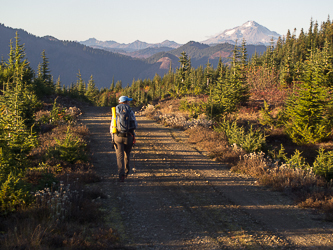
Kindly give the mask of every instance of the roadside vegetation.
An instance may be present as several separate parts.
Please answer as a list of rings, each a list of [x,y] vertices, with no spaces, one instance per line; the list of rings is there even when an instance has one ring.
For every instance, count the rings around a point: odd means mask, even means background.
[[[119,246],[119,238],[116,231],[103,225],[103,213],[99,208],[99,199],[105,198],[101,190],[91,190],[87,184],[99,181],[90,162],[88,141],[89,133],[87,128],[77,123],[81,105],[115,106],[120,95],[127,95],[134,98],[133,105],[139,107],[150,104],[154,107],[145,111],[147,115],[167,125],[185,129],[189,136],[189,142],[209,152],[210,157],[229,164],[232,171],[248,174],[257,178],[259,183],[287,193],[293,197],[299,206],[315,208],[326,213],[327,220],[332,220],[333,204],[333,155],[332,151],[333,101],[332,97],[333,75],[333,24],[329,19],[320,26],[311,20],[309,30],[305,33],[302,29],[298,37],[288,31],[287,35],[268,47],[266,53],[248,58],[244,41],[234,47],[233,56],[226,65],[220,61],[216,67],[208,63],[203,67],[193,68],[185,51],[179,57],[180,66],[162,77],[156,74],[153,79],[135,80],[124,89],[120,81],[111,84],[110,88],[96,89],[93,77],[86,84],[78,71],[77,82],[68,86],[62,84],[60,78],[53,80],[45,51],[41,53],[41,63],[36,74],[30,67],[17,34],[11,48],[8,60],[0,62],[0,243],[5,249],[22,248],[91,248],[95,249]]]
[[[90,163],[88,142],[89,130],[84,126],[76,122],[81,112],[79,107],[83,104],[65,96],[56,97],[55,89],[50,72],[45,52],[42,53],[42,62],[36,76],[29,66],[29,62],[25,58],[24,47],[20,45],[18,35],[15,39],[15,45],[10,44],[11,48],[8,61],[1,63],[0,70],[0,177],[0,241],[1,249],[103,249],[114,248],[119,245],[119,237],[113,229],[105,227],[102,213],[98,200],[105,198],[101,190],[90,189],[88,184],[100,181],[94,172],[94,166]]]
[[[208,62],[205,68],[193,69],[184,51],[180,57],[180,66],[175,73],[171,71],[161,79],[157,75],[151,83],[146,85],[141,81],[134,82],[131,88],[127,88],[122,92],[133,96],[139,103],[145,100],[156,105],[145,113],[167,125],[187,129],[190,143],[196,144],[210,153],[211,157],[222,162],[229,163],[232,171],[241,172],[258,178],[259,183],[287,193],[293,197],[299,206],[314,208],[325,213],[328,220],[332,220],[333,205],[332,128],[332,124],[333,48],[333,24],[329,19],[320,26],[311,20],[308,32],[301,31],[298,37],[288,31],[286,37],[278,40],[275,46],[271,45],[263,55],[255,55],[248,60],[244,40],[240,47],[236,46],[229,64],[218,63],[216,70]],[[181,116],[188,121],[210,119],[214,123],[198,126],[188,125],[197,123],[183,122]],[[168,92],[162,92],[166,88]]]

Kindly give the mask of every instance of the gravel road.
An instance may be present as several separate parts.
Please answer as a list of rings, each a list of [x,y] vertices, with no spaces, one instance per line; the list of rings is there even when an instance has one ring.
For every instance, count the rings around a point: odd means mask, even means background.
[[[325,222],[321,214],[316,213],[312,210],[300,209],[295,206],[290,198],[282,194],[257,185],[256,180],[248,176],[231,173],[225,164],[211,160],[202,152],[187,143],[183,132],[164,127],[142,116],[138,116],[137,142],[132,153],[132,171],[124,183],[117,182],[117,172],[115,151],[111,148],[111,138],[109,132],[110,108],[90,107],[84,110],[81,122],[88,126],[91,133],[90,143],[95,171],[103,180],[93,185],[103,190],[108,198],[101,200],[108,224],[119,232],[125,249],[333,249],[333,223]]]

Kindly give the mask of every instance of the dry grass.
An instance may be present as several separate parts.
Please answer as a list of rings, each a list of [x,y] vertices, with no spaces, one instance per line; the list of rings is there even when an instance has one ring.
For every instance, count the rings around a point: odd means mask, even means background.
[[[157,101],[159,102],[154,102],[155,106],[151,105],[147,105],[149,106],[145,109],[145,114],[148,118],[152,118],[153,119],[157,116],[163,114],[167,114],[179,116],[189,117],[189,116],[188,112],[180,110],[180,102],[181,100],[185,100],[191,103],[194,102],[199,102],[204,100],[204,98],[196,97],[185,97],[180,100],[181,99],[172,99],[170,97],[160,100]]]
[[[39,224],[35,224],[30,221],[24,221],[19,224],[23,226],[8,231],[6,238],[2,242],[1,249],[44,249],[115,249],[118,247],[121,249],[115,242],[119,242],[119,238],[118,233],[109,228],[97,227],[79,227],[76,225],[68,223],[56,224],[49,224],[45,223]]]
[[[235,118],[236,118],[238,122],[245,124],[249,122],[252,124],[257,124],[260,116],[260,111],[259,113],[260,108],[260,104],[256,103],[252,103],[253,106],[245,106],[241,107]]]
[[[286,192],[292,196],[300,207],[316,208],[325,212],[327,219],[332,220],[331,216],[333,209],[333,188],[332,183],[327,183],[325,179],[316,175],[309,169],[304,170],[297,168],[292,168],[285,164],[281,165],[266,158],[265,158],[263,153],[255,154],[244,155],[240,160],[236,166],[232,167],[232,170],[248,174],[257,178],[260,184],[271,187],[275,190]]]
[[[233,165],[237,163],[240,155],[242,155],[242,152],[234,150],[233,148],[229,146],[224,136],[224,135],[218,133],[210,129],[198,126],[194,128],[185,130],[189,137],[188,142],[192,144],[196,144],[200,149],[204,150],[209,153],[210,157],[222,162],[229,163],[227,164]]]

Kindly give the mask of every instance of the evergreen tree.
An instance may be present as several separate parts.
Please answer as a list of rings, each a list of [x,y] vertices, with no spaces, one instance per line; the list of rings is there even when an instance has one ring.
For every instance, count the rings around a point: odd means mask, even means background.
[[[184,50],[181,54],[180,58],[179,56],[180,67],[178,72],[180,76],[181,82],[183,82],[185,81],[186,73],[190,67],[190,62],[187,55],[185,51]]]
[[[323,76],[320,65],[317,62],[317,58],[320,53],[317,49],[317,53],[312,52],[305,64],[305,74],[304,81],[294,93],[289,98],[286,103],[285,116],[286,121],[285,124],[287,134],[291,137],[293,141],[300,144],[311,143],[315,143],[326,139],[331,133],[333,117],[333,100],[330,94],[332,89],[323,85]]]
[[[222,68],[223,68],[224,65],[223,65],[221,57],[219,57],[219,59],[217,67],[215,71],[214,72],[214,82],[216,82],[218,78]]]
[[[121,92],[123,88],[122,87],[122,81],[117,81],[115,87],[115,92],[117,93]]]
[[[283,85],[288,86],[295,80],[295,69],[294,64],[292,59],[291,48],[289,45],[287,48],[288,50],[285,56],[284,61],[282,65],[280,77],[280,80]]]
[[[48,58],[46,56],[45,50],[43,50],[42,55],[42,69],[41,67],[42,78],[46,83],[51,84],[52,80],[52,77],[50,73],[49,64]]]
[[[274,42],[273,37],[270,42],[270,46],[268,46],[266,52],[264,53],[263,60],[263,66],[267,69],[271,70],[274,66],[274,58],[275,60],[274,53]]]
[[[95,103],[96,99],[95,101],[95,97],[97,94],[98,90],[96,88],[95,83],[93,77],[93,75],[91,75],[90,80],[89,80],[85,94],[85,95],[90,102]],[[104,100],[105,103],[107,103],[107,100]],[[105,106],[107,105],[103,105],[101,106]],[[102,89],[101,92],[103,92]],[[105,96],[104,94],[103,96]]]
[[[35,91],[40,98],[45,95],[50,95],[54,93],[55,91],[55,87],[53,82],[52,75],[51,76],[48,64],[49,65],[48,59],[46,57],[45,50],[43,50],[42,55],[42,63],[38,65],[37,77],[34,82],[34,87]]]
[[[212,68],[210,63],[208,59],[208,61],[206,65],[205,71],[205,75],[207,87],[207,90],[210,86],[211,83],[212,85],[213,72],[213,68]]]
[[[251,66],[258,66],[260,65],[259,61],[259,57],[257,53],[257,51],[255,51],[252,55],[250,62]]]
[[[319,46],[319,32],[318,27],[318,23],[316,20],[313,31],[312,46],[310,47],[314,48],[318,48]]]
[[[24,46],[19,44],[18,36],[16,33],[16,48],[11,47],[8,62],[2,62],[0,69],[0,77],[4,84],[0,96],[0,189],[0,208],[1,212],[11,212],[18,204],[27,204],[30,197],[27,187],[23,180],[25,176],[26,170],[29,166],[29,162],[27,156],[30,151],[37,143],[36,137],[33,135],[32,130],[35,120],[34,113],[38,104],[37,98],[32,90],[31,85],[33,81],[33,74],[25,57]]]
[[[229,86],[231,92],[233,93],[235,100],[236,103],[239,104],[248,100],[249,96],[248,87],[246,79],[246,73],[247,63],[245,59],[246,58],[245,41],[241,49],[237,47],[237,42],[236,44],[233,51],[232,61],[230,70],[231,74],[228,75],[228,78],[226,82]]]
[[[307,49],[308,51],[312,49],[313,39],[313,20],[311,17],[310,24],[310,25],[307,36]]]
[[[156,73],[153,79],[153,88],[152,99],[154,100],[156,98],[160,98],[161,96],[161,85],[162,81],[161,77],[157,74]]]
[[[114,77],[113,76],[112,81],[110,88],[111,91],[114,91],[115,85],[114,81]]]
[[[210,111],[211,115],[219,118],[231,113],[235,112],[242,101],[244,97],[243,94],[243,90],[240,83],[239,79],[237,79],[236,75],[233,69],[229,70],[227,74],[223,72],[223,68],[221,68],[216,87],[214,88],[210,99],[211,109]]]
[[[299,61],[303,62],[305,60],[308,53],[306,45],[306,35],[304,33],[303,28],[302,28],[299,35],[297,42],[297,46],[298,48],[297,53],[297,57]]]
[[[317,53],[315,53],[312,60],[313,60],[316,66],[315,69],[315,78],[317,83],[321,86],[333,87],[333,56],[331,51],[330,53],[330,47],[331,47],[330,43],[327,38],[324,45],[324,47],[321,51],[317,48]]]
[[[241,47],[239,51],[240,56],[239,57],[239,68],[240,74],[239,78],[242,83],[245,84],[246,80],[246,75],[248,63],[248,55],[246,47],[246,41],[247,40],[243,39]]]
[[[0,104],[6,106],[6,111],[18,117],[20,117],[16,119],[22,119],[25,125],[29,128],[33,125],[34,121],[34,113],[38,104],[37,98],[33,90],[31,85],[33,80],[33,72],[30,67],[28,62],[25,58],[25,50],[24,46],[19,44],[18,34],[16,32],[16,38],[15,49],[13,48],[11,42],[11,50],[9,55],[9,59],[5,66],[3,73],[3,77],[5,81],[2,91],[2,95],[0,95]]]
[[[32,69],[31,68],[29,63],[25,57],[26,56],[25,51],[24,45],[20,45],[20,42],[19,37],[17,32],[16,31],[15,42],[15,48],[13,47],[12,42],[11,40],[10,43],[10,47],[9,58],[7,62],[6,64],[5,62],[4,69],[2,75],[3,80],[8,84],[5,85],[9,88],[10,88],[12,83],[18,80],[22,81],[28,87],[30,87],[32,83],[33,76],[34,74]]]
[[[104,107],[108,106],[108,92],[104,92],[99,99],[100,99],[100,101],[99,106]]]
[[[185,81],[187,80],[186,78],[188,74],[188,71],[190,67],[190,62],[187,55],[185,51],[184,50],[181,54],[181,55],[179,58],[180,66],[177,70],[177,79],[175,85],[176,94],[178,95],[182,95],[183,92],[186,91],[186,86]]]
[[[80,71],[79,72],[77,75],[77,79],[78,77],[76,84],[76,88],[78,95],[82,97],[83,96],[84,96],[86,89],[84,80],[82,78]]]
[[[60,76],[59,76],[56,83],[55,88],[55,93],[58,94],[58,95],[63,93],[62,90],[61,85]]]

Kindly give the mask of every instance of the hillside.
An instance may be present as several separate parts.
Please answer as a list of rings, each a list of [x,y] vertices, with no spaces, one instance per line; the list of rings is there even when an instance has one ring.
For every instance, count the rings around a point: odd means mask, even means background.
[[[40,37],[35,36],[23,30],[10,28],[0,24],[0,55],[5,62],[8,59],[10,40],[15,41],[15,33],[18,32],[20,44],[24,44],[25,48],[26,56],[32,68],[37,71],[38,64],[42,62],[41,54],[44,49],[49,62],[49,67],[53,76],[56,81],[60,75],[61,84],[67,86],[77,81],[77,75],[79,71],[87,83],[91,75],[93,75],[97,88],[110,87],[113,77],[115,81],[121,80],[124,87],[132,83],[133,79],[139,79],[152,78],[158,73],[161,77],[168,72],[171,64],[172,69],[179,67],[179,56],[184,50],[191,59],[192,66],[196,68],[201,65],[205,66],[209,60],[213,68],[217,66],[220,56],[223,62],[227,62],[231,56],[234,45],[224,43],[213,46],[192,41],[175,49],[168,47],[161,47],[157,46],[134,51],[130,53],[124,51],[121,47],[105,49],[105,44],[98,44],[93,40],[89,41],[95,46],[99,46],[104,49],[93,48],[73,41],[62,41],[50,36]],[[262,45],[246,45],[249,57],[256,51],[259,55],[267,49]],[[170,45],[171,42],[165,41],[162,45]],[[137,49],[143,44],[136,42]],[[106,50],[114,50],[120,53],[111,52]],[[116,42],[108,42],[110,46]],[[129,55],[123,55],[125,53]]]
[[[15,41],[15,33],[18,32],[20,43],[25,45],[26,57],[36,72],[38,65],[41,61],[41,54],[44,49],[49,60],[49,67],[55,80],[60,76],[62,85],[68,85],[77,81],[77,75],[80,70],[83,79],[87,82],[92,74],[94,78],[95,83],[98,88],[110,86],[113,76],[115,81],[122,80],[124,86],[132,82],[133,78],[137,78],[139,74],[147,69],[151,66],[147,62],[127,56],[110,52],[103,50],[91,48],[72,41],[61,41],[48,36],[43,38],[35,36],[21,29],[13,29],[0,24],[0,55],[5,62],[8,59],[10,40]]]
[[[152,56],[157,53],[163,52],[167,52],[173,50],[172,48],[168,47],[151,47],[144,49],[135,51],[127,54],[128,55],[135,58],[148,58]]]
[[[172,60],[173,64],[179,66],[178,59],[182,52],[185,51],[188,56],[191,60],[192,66],[196,68],[201,65],[204,66],[207,64],[208,60],[215,69],[220,57],[224,63],[228,62],[232,54],[232,50],[234,49],[234,45],[225,43],[212,46],[192,41],[176,49],[172,50],[167,53],[158,53],[154,55],[147,59],[147,63],[155,63],[160,59],[164,57],[168,57]],[[267,48],[263,45],[246,45],[247,52],[249,58],[256,52],[261,55]],[[177,61],[175,64],[175,59]]]

